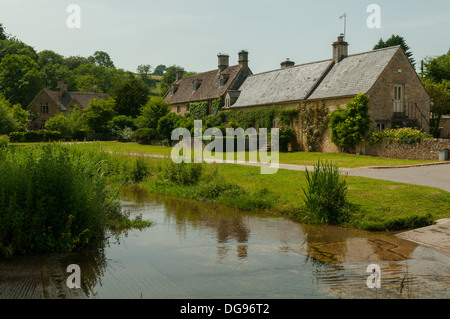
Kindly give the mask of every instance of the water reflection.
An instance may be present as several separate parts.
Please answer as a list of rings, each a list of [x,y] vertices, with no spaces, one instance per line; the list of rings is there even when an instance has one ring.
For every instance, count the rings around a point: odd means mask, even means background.
[[[142,214],[143,218],[154,221],[154,226],[141,231],[135,230],[117,236],[111,235],[98,245],[88,250],[55,258],[42,257],[39,263],[45,265],[50,279],[43,297],[66,298],[322,298],[410,298],[415,297],[436,298],[449,297],[449,283],[450,261],[449,257],[386,233],[377,233],[331,226],[305,225],[272,215],[245,213],[209,204],[152,195],[143,190],[132,188],[124,188],[121,194],[124,208],[131,210],[131,216]],[[22,258],[20,262],[0,263],[0,298],[4,298],[18,281],[11,282],[12,272],[26,259]],[[78,264],[82,270],[82,290],[78,291],[63,289],[67,275],[64,270],[70,264]],[[376,291],[366,288],[367,266],[373,263],[379,264],[382,270],[382,289]]]

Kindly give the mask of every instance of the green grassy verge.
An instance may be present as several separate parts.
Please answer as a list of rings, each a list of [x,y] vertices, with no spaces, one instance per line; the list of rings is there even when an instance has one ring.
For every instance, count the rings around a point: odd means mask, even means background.
[[[333,153],[295,152],[290,153],[280,153],[280,163],[286,164],[307,165],[314,165],[319,160],[326,160],[331,161],[340,167],[350,167],[348,168],[371,166],[386,166],[411,165],[431,162],[433,161],[413,160],[392,159],[350,154]],[[105,151],[124,152],[140,153],[170,156],[172,148],[163,146],[143,145],[136,143],[104,142],[99,142],[97,143],[87,143],[81,144],[83,147],[93,149],[100,147]],[[245,157],[247,161],[249,158],[249,152],[245,152]],[[225,159],[225,154],[222,158]]]

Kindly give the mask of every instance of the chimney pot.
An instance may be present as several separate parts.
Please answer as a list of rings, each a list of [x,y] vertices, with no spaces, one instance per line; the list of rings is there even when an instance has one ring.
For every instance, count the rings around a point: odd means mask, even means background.
[[[178,81],[182,79],[184,74],[184,70],[180,69],[178,70],[176,70],[176,81]]]
[[[244,67],[248,67],[248,51],[244,50],[242,50],[238,53],[239,59],[239,64]]]
[[[229,55],[220,53],[218,55],[218,67],[221,72],[229,66]]]
[[[339,37],[338,35],[337,41],[332,44],[333,48],[333,59],[335,63],[339,62],[343,59],[348,56],[348,48],[349,44],[345,41],[344,40],[344,36],[342,33]]]

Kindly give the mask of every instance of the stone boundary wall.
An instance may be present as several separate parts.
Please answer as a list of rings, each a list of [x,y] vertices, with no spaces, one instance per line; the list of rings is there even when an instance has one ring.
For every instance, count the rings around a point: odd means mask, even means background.
[[[426,139],[421,142],[413,144],[409,144],[397,142],[382,142],[372,145],[365,145],[365,154],[372,156],[397,159],[426,160],[439,161],[439,149],[448,149],[450,152],[450,139]]]

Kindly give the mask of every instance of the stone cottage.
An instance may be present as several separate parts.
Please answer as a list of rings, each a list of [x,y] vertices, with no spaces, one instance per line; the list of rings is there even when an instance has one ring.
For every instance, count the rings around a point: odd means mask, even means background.
[[[224,100],[225,95],[229,92],[235,91],[243,82],[247,76],[253,74],[248,66],[248,52],[243,50],[238,53],[238,65],[229,66],[229,54],[218,54],[218,68],[213,70],[196,74],[191,76],[183,77],[184,71],[178,69],[176,80],[172,85],[168,92],[164,95],[164,99],[171,104],[171,111],[179,114],[183,114],[189,110],[189,104],[196,102],[208,102],[209,106],[209,111],[211,112],[212,101],[218,99]]]
[[[30,112],[34,112],[38,114],[37,121],[40,129],[45,129],[45,122],[50,118],[62,113],[67,114],[76,105],[82,108],[86,108],[90,104],[91,100],[98,98],[107,98],[109,95],[102,93],[97,93],[97,85],[94,84],[92,92],[69,92],[67,89],[67,83],[60,80],[58,82],[58,91],[53,91],[45,88],[38,93],[38,94],[28,106],[27,108]]]
[[[430,98],[413,67],[401,47],[397,46],[350,55],[348,55],[348,45],[341,34],[332,45],[333,49],[331,59],[298,65],[288,60],[282,62],[280,69],[248,76],[238,88],[225,92],[225,109],[234,110],[242,110],[274,106],[288,108],[296,108],[303,104],[316,104],[320,103],[332,111],[336,105],[344,106],[359,93],[364,93],[370,98],[369,113],[372,120],[371,129],[376,130],[400,127],[417,127],[429,131],[428,121],[430,110]],[[297,149],[302,150],[307,149],[300,117],[293,122],[297,138]],[[324,135],[319,151],[326,152],[337,152],[340,150],[325,137],[330,135],[329,129]]]

